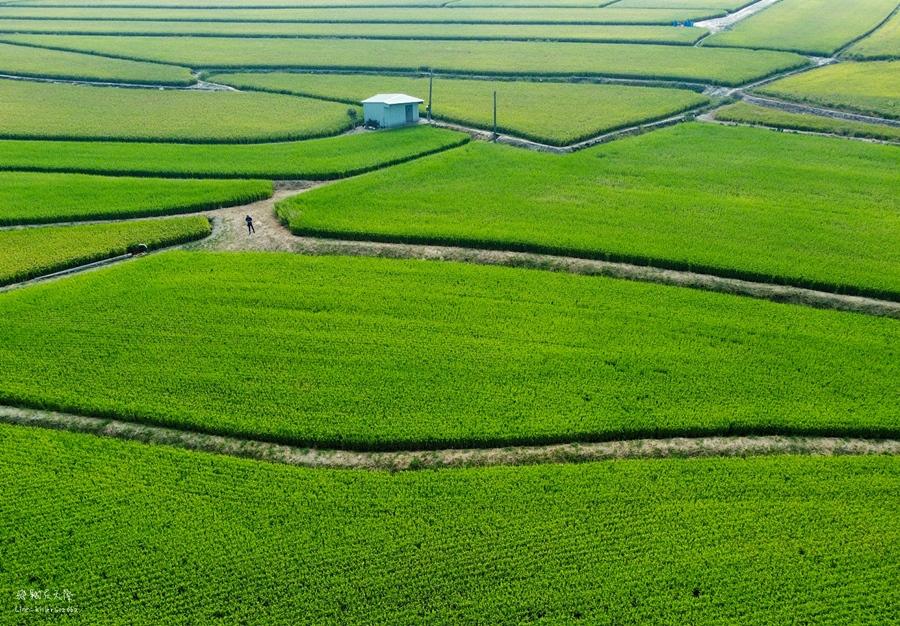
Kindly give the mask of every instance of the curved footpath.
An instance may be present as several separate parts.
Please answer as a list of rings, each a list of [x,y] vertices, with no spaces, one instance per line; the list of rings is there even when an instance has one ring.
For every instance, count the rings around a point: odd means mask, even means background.
[[[248,204],[201,212],[213,221],[212,235],[200,240],[158,249],[147,254],[153,254],[172,249],[223,251],[278,251],[314,255],[342,255],[460,262],[515,267],[609,277],[700,289],[764,299],[777,302],[900,319],[900,302],[821,291],[793,286],[750,281],[707,274],[649,266],[556,255],[449,246],[377,242],[294,236],[279,220],[275,213],[275,203],[317,187],[338,181],[276,181],[276,190],[272,197]],[[131,259],[131,254],[76,267],[0,288],[2,292],[95,269]],[[246,214],[253,217],[256,233],[248,237],[244,221]],[[50,226],[86,224],[94,222],[70,222],[61,224],[44,224],[33,226],[17,226],[8,228],[44,228]],[[180,214],[155,217],[133,218],[137,220],[178,218]]]
[[[57,412],[0,406],[0,422],[84,433],[107,437],[298,466],[318,468],[382,470],[399,471],[431,468],[580,462],[619,459],[686,457],[735,457],[783,454],[832,456],[843,455],[900,455],[900,440],[826,437],[778,436],[719,436],[624,440],[594,443],[574,443],[537,446],[510,446],[494,448],[474,448],[419,451],[367,452],[327,449],[303,448],[249,439],[223,436]]]

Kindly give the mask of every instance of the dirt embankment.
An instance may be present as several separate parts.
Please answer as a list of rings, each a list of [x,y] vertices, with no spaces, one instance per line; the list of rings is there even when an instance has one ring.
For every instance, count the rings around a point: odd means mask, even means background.
[[[0,406],[0,422],[86,433],[125,440],[131,440],[306,467],[402,471],[428,468],[584,462],[617,459],[687,457],[725,457],[787,454],[824,455],[900,455],[900,440],[875,440],[852,438],[822,437],[752,436],[643,439],[594,443],[577,443],[536,446],[516,446],[497,448],[454,449],[423,451],[365,452],[303,448],[232,437],[226,437],[119,421],[52,412]]]

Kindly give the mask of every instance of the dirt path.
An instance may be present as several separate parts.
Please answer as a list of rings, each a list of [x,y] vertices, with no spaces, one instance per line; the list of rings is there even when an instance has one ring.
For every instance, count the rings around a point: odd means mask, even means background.
[[[780,1],[781,0],[759,0],[759,1],[749,5],[740,10],[722,17],[696,22],[695,21],[694,26],[707,29],[713,34],[729,28],[741,21],[748,18],[757,13]]]
[[[708,290],[813,307],[854,312],[900,319],[900,303],[886,300],[826,292],[798,287],[756,282],[705,274],[624,263],[542,254],[434,245],[372,242],[294,236],[274,215],[274,205],[277,201],[297,195],[322,184],[305,181],[280,182],[274,197],[253,204],[223,209],[206,213],[213,217],[215,226],[211,237],[187,246],[191,249],[220,250],[260,250],[292,252],[311,255],[336,255],[449,261],[528,268],[587,275],[594,275]],[[257,231],[254,235],[247,235],[244,218],[248,213],[253,216]]]
[[[835,455],[900,455],[900,440],[875,440],[855,438],[823,437],[751,436],[642,439],[593,443],[572,443],[541,446],[511,446],[499,448],[479,448],[386,452],[364,452],[294,447],[255,440],[221,436],[55,412],[0,406],[0,422],[92,434],[100,436],[234,456],[307,467],[398,471],[424,468],[565,463],[635,458],[759,456],[776,454]]]
[[[748,281],[691,272],[581,258],[528,253],[443,246],[368,242],[302,237],[295,237],[293,250],[300,253],[321,255],[326,254],[451,261],[528,268],[588,275],[594,275],[708,290],[819,308],[842,310],[900,319],[900,303],[891,301],[826,292],[796,287]]]
[[[705,104],[665,118],[602,133],[588,139],[564,146],[555,146],[511,135],[499,134],[495,137],[492,132],[455,123],[434,120],[430,123],[435,126],[466,133],[476,139],[504,144],[540,152],[546,152],[558,154],[564,154],[582,150],[586,148],[680,123],[710,109],[711,105]]]
[[[201,212],[213,221],[213,230],[210,236],[202,240],[154,250],[151,254],[173,249],[228,251],[276,251],[315,255],[336,255],[449,261],[526,268],[586,275],[593,275],[714,291],[818,308],[846,311],[900,319],[900,302],[820,291],[799,287],[756,282],[693,272],[616,262],[543,254],[435,245],[390,243],[294,236],[278,219],[274,210],[274,203],[328,183],[308,181],[279,181],[273,197],[249,204]],[[0,292],[47,280],[56,280],[62,277],[133,258],[129,256],[68,269],[51,277],[42,277],[0,288]],[[249,213],[253,218],[256,232],[249,236],[244,219]],[[180,216],[174,215],[140,219],[172,219]]]
[[[213,221],[213,231],[210,237],[187,246],[188,249],[221,250],[294,251],[296,242],[290,231],[282,225],[275,214],[274,205],[281,200],[304,192],[325,183],[310,181],[281,181],[276,184],[276,190],[272,197],[246,205],[241,205],[203,212]],[[252,217],[255,231],[252,235],[248,233],[245,219],[248,214]]]
[[[742,93],[740,98],[748,103],[791,113],[808,114],[847,121],[889,126],[900,128],[900,120],[847,112],[833,109],[824,108],[802,103]]]
[[[900,140],[895,141],[850,135],[844,135],[832,132],[803,130],[801,129],[747,122],[741,122],[730,120],[720,120],[715,118],[713,113],[708,113],[698,116],[696,119],[701,122],[718,124],[725,126],[740,126],[764,129],[787,133],[835,138],[861,142],[895,146],[900,145]]]

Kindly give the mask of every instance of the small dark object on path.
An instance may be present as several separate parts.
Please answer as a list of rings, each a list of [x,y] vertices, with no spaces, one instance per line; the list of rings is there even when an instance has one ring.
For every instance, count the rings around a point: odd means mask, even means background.
[[[142,242],[137,244],[133,244],[128,248],[127,252],[133,255],[142,254],[148,252],[148,246]]]
[[[245,218],[248,230],[248,235],[255,233],[255,229],[253,223],[253,218],[249,215],[248,214]]]

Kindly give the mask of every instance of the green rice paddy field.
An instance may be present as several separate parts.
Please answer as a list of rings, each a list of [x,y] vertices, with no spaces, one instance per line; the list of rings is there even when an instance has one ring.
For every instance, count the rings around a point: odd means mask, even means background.
[[[436,7],[320,8],[258,8],[251,11],[245,8],[229,9],[200,9],[180,8],[174,15],[171,9],[102,7],[98,8],[63,7],[21,7],[0,5],[0,18],[134,20],[167,20],[204,22],[215,21],[245,21],[315,23],[433,23],[448,24],[483,23],[514,24],[612,24],[669,25],[674,21],[694,20],[725,14],[722,10],[669,8],[638,9],[483,7],[451,8]]]
[[[742,102],[738,102],[715,110],[715,119],[720,120],[813,132],[830,133],[851,137],[862,137],[896,142],[900,140],[900,128],[886,125],[848,121],[816,115],[791,113]]]
[[[430,127],[407,128],[300,141],[265,144],[189,144],[82,141],[0,141],[0,170],[29,170],[146,176],[237,178],[303,179],[327,180],[339,178],[414,159],[420,156],[456,147],[468,141],[468,136],[461,133]]]
[[[619,0],[611,6],[622,8],[685,8],[708,9],[712,8],[725,10],[731,12],[739,9],[751,3],[753,0]],[[469,0],[475,2],[480,0]]]
[[[191,212],[246,203],[268,197],[272,194],[272,185],[269,181],[251,180],[183,180],[95,176],[89,175],[28,172],[0,172],[0,225],[46,223],[83,220],[143,217]]]
[[[134,244],[144,244],[151,249],[197,240],[210,234],[210,225],[205,217],[193,217],[69,226],[0,230],[0,285],[12,283],[115,256],[125,254]]]
[[[37,407],[306,445],[374,449],[458,447],[708,433],[792,433],[897,434],[895,383],[900,371],[895,352],[900,330],[894,320],[791,306],[694,290],[575,275],[449,263],[262,253],[181,253],[164,254],[0,296],[0,403]],[[53,314],[34,315],[36,308]]]
[[[900,295],[900,219],[897,176],[900,154],[896,147],[796,135],[782,136],[763,129],[733,128],[695,123],[676,126],[564,156],[542,154],[482,143],[304,194],[279,205],[279,213],[296,234],[442,244],[534,251],[627,261],[841,291]]]
[[[328,37],[390,39],[459,39],[488,40],[492,39],[659,43],[691,45],[706,33],[704,29],[666,26],[628,25],[488,24],[412,24],[334,23],[183,21],[145,21],[6,19],[0,18],[0,33],[85,34],[192,35],[246,37]]]
[[[432,85],[433,114],[436,118],[487,129],[492,128],[493,92],[498,92],[498,131],[555,145],[566,145],[612,130],[670,116],[709,103],[709,98],[689,90],[554,82],[496,81],[436,79]],[[354,104],[378,92],[407,93],[425,100],[422,113],[428,101],[429,81],[424,77],[330,74],[277,73],[213,74],[208,80],[245,89],[253,89],[332,99]]]
[[[900,59],[900,12],[896,12],[883,26],[867,37],[860,40],[848,49],[844,56],[862,59]]]
[[[774,49],[789,50],[810,54],[829,55],[875,28],[897,7],[896,0],[782,0],[776,4],[737,24],[732,29],[713,35],[704,44],[712,46],[730,46],[763,49]]]
[[[900,162],[898,28],[897,0],[781,0],[716,35],[684,22],[740,10],[748,0],[0,0],[0,589],[0,623],[147,624],[891,624],[900,605],[900,358]],[[499,132],[559,146],[689,110],[712,115],[575,151],[504,146],[426,124],[391,130],[362,130],[360,101],[376,93],[404,92],[427,100],[432,71],[434,118],[490,130],[495,89]],[[791,296],[791,304],[706,290],[575,273],[585,261],[514,259],[528,268],[488,264],[511,252],[535,252],[718,275],[831,292],[816,299]],[[770,97],[887,118],[876,125],[751,105],[740,87],[803,69],[753,89]],[[346,242],[330,247],[328,239],[483,248],[469,263],[363,256],[465,258],[466,252]],[[642,458],[575,463],[553,443],[588,460],[597,441]],[[86,271],[77,266],[134,251],[139,243],[157,251]],[[72,275],[28,281],[70,267]],[[815,70],[819,54],[838,57]]]
[[[5,112],[0,121],[0,138],[88,139],[185,142],[237,142],[297,139],[338,134],[353,127],[358,118],[349,116],[347,105],[310,99],[263,93],[241,93],[222,91],[135,89],[78,85],[66,85],[0,80],[0,107]],[[361,117],[361,109],[353,108],[354,113]]]
[[[900,60],[862,63],[840,63],[805,72],[776,81],[757,89],[760,93],[816,105],[850,110],[900,120]]]
[[[237,41],[233,38],[199,37],[163,37],[7,35],[9,41],[99,53],[127,58],[182,64],[195,68],[243,69],[248,68],[306,68],[408,70],[431,68],[436,71],[484,74],[565,76],[582,75],[656,78],[736,85],[808,64],[806,58],[786,52],[676,46],[547,42],[447,41],[391,41],[302,39],[294,40],[254,38]]]
[[[187,68],[161,64],[109,58],[58,50],[53,50],[0,43],[0,74],[27,77],[43,77],[101,82],[108,81],[140,84],[187,85],[194,82]]]
[[[72,599],[49,605],[78,607],[66,622],[150,624],[179,621],[297,623],[591,623],[890,623],[898,599],[900,462],[894,457],[784,457],[737,459],[680,459],[390,473],[311,470],[71,434],[0,425],[0,474],[7,495],[0,501],[0,533],[6,538],[0,587],[9,591],[8,611],[16,605],[14,590],[34,585],[70,591]]]

